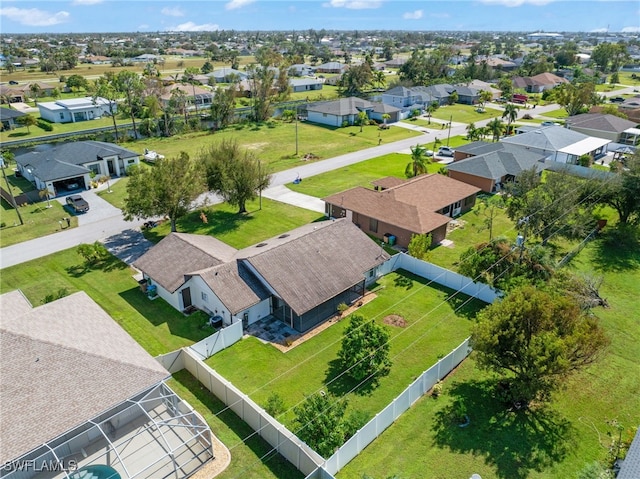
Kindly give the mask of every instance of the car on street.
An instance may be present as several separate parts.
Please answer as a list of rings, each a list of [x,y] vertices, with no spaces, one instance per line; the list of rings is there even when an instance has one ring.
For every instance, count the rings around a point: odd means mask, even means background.
[[[16,85],[20,84],[18,82],[14,80],[10,80],[9,83],[9,85]]]
[[[444,146],[440,147],[437,153],[438,156],[446,156],[450,157],[454,156],[454,150],[451,148],[447,146]]]
[[[76,213],[84,213],[89,211],[89,204],[79,195],[71,195],[66,198],[66,202],[69,207]]]
[[[610,102],[615,103],[622,103],[625,101],[624,97],[618,96],[616,97],[614,97],[610,98]]]

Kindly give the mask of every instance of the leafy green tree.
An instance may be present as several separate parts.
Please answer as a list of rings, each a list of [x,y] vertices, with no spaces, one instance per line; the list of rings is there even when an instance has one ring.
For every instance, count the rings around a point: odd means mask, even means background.
[[[503,195],[493,195],[491,196],[482,198],[479,202],[478,207],[473,212],[483,216],[483,223],[480,230],[489,230],[489,241],[493,241],[493,230],[494,222],[504,208],[505,207]]]
[[[501,77],[498,82],[498,89],[500,89],[502,93],[502,97],[505,98],[510,99],[513,93],[513,84],[511,78],[507,77]]]
[[[98,241],[97,241],[92,244],[81,244],[77,247],[76,251],[79,255],[83,257],[88,267],[96,266],[95,265],[104,261],[110,257],[110,254],[104,245]]]
[[[429,257],[429,250],[431,246],[432,242],[432,236],[429,234],[412,234],[411,240],[408,245],[408,254],[418,259],[425,260]]]
[[[17,122],[22,125],[27,127],[27,132],[30,133],[30,127],[36,125],[37,121],[35,117],[31,114],[27,114],[23,116],[16,119]]]
[[[29,85],[29,89],[33,99],[34,99],[36,105],[37,105],[38,99],[41,93],[42,93],[42,89],[39,84],[34,82]]]
[[[330,457],[344,442],[346,434],[345,414],[348,402],[321,391],[321,392],[308,396],[304,402],[294,408],[296,429],[295,434],[319,454],[326,458]]]
[[[223,140],[220,144],[211,146],[200,153],[199,162],[205,166],[208,189],[218,194],[231,205],[239,207],[239,214],[246,212],[246,202],[256,198],[260,192],[267,188],[272,178],[267,170],[250,151],[242,151],[236,141]]]
[[[340,80],[339,89],[341,95],[346,97],[357,96],[359,97],[364,96],[365,88],[372,83],[374,77],[370,67],[367,63],[363,63],[362,65],[352,66],[342,76]]]
[[[66,80],[66,86],[73,91],[86,90],[89,84],[87,79],[81,75],[75,74],[69,76]]]
[[[126,188],[127,194],[123,211],[126,220],[131,221],[135,218],[151,218],[161,216],[169,217],[172,232],[176,232],[176,221],[190,210],[193,202],[206,190],[205,173],[201,162],[191,158],[183,151],[178,157],[170,157],[160,160],[151,168],[132,167],[128,169],[129,181]]]
[[[232,122],[235,111],[235,86],[233,84],[227,88],[217,87],[211,106],[211,113],[212,119],[215,123],[217,128],[224,128]]]
[[[263,66],[252,66],[249,70],[249,82],[253,113],[253,119],[258,122],[265,121],[272,115],[272,102],[276,91],[274,84],[275,75],[274,71]]]
[[[275,418],[285,412],[287,408],[283,399],[277,392],[273,392],[267,399],[267,402],[265,407],[265,411],[273,417]]]
[[[458,102],[459,98],[458,92],[454,91],[449,95],[447,102],[448,101],[449,106],[450,105],[453,105]]]
[[[426,149],[423,145],[417,144],[414,146],[410,147],[411,153],[411,161],[407,165],[405,169],[405,174],[407,178],[411,178],[427,172],[430,161],[426,154]]]
[[[584,193],[584,197],[594,197],[599,199],[599,202],[610,206],[617,211],[620,223],[640,223],[640,152],[637,150],[635,154],[625,161],[625,168],[619,168],[616,177],[612,180],[602,180],[594,179],[589,182]]]
[[[503,299],[495,302],[480,313],[478,321],[472,330],[471,341],[479,367],[495,372],[501,376],[500,388],[510,403],[526,407],[533,401],[548,401],[553,392],[559,389],[572,372],[578,371],[593,363],[608,343],[607,339],[595,316],[582,311],[576,302],[566,296],[548,293],[531,286],[524,286],[513,291]]]
[[[108,104],[109,114],[113,122],[116,144],[119,140],[119,136],[115,114],[116,112],[116,102],[119,98],[121,96],[117,87],[117,82],[115,74],[112,72],[106,72],[103,76],[99,77],[91,88],[93,95],[93,101],[95,102],[99,97],[107,100]]]
[[[569,116],[574,116],[588,109],[592,106],[598,103],[598,97],[593,83],[587,82],[578,84],[565,83],[557,87],[552,90],[554,100],[565,109]]]
[[[134,103],[141,95],[144,89],[144,84],[137,73],[129,70],[122,70],[115,76],[115,86],[118,92],[122,93],[126,100],[129,113],[132,123],[134,138],[137,139],[138,137],[135,119],[135,112]]]
[[[352,315],[349,324],[344,330],[341,348],[338,353],[339,360],[347,375],[358,381],[371,379],[388,374],[392,364],[389,355],[390,347],[389,343],[390,335],[386,327],[378,324],[373,320],[368,320],[359,315]]]
[[[483,106],[488,102],[490,102],[493,98],[493,94],[489,91],[485,90],[481,90],[479,93],[479,100],[481,105]]]

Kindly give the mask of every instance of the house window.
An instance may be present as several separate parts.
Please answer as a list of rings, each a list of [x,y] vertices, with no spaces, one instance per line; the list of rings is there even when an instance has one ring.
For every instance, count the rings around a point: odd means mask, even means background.
[[[202,301],[207,302],[208,302],[208,294],[205,292],[201,292],[201,297]]]
[[[456,209],[461,207],[461,201],[457,201],[454,206],[455,210]]]
[[[449,205],[444,208],[443,207],[442,214],[447,215],[449,214],[451,206]]]
[[[369,221],[369,230],[372,232],[377,233],[378,229],[378,220],[373,218],[370,218]]]
[[[65,113],[61,112],[58,114],[60,115],[60,119],[64,119],[64,114]]]
[[[100,165],[98,164],[92,164],[87,167],[96,175],[100,175],[101,174]]]

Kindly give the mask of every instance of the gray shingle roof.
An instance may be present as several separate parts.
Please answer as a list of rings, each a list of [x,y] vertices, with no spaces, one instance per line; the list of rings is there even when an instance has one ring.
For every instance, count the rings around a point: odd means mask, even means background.
[[[0,392],[0,459],[2,463],[14,459],[167,378],[170,374],[136,342],[84,292],[79,292],[53,302],[26,311],[24,303],[14,312],[13,307],[21,302],[15,292],[0,296],[0,376],[3,380]]]
[[[336,100],[319,103],[307,107],[307,110],[317,112],[341,116],[352,115],[356,115],[361,111],[373,108],[372,102],[355,97],[349,97]]]
[[[511,175],[516,176],[526,170],[534,168],[538,171],[545,169],[544,163],[539,161],[545,157],[543,155],[521,148],[517,148],[517,151],[495,151],[472,157],[449,164],[447,167],[450,171],[462,172],[471,175],[491,179],[499,179],[506,175]]]
[[[619,472],[616,478],[619,479],[636,479],[640,478],[640,427],[636,432],[636,434],[628,450]]]
[[[256,248],[245,252],[252,253],[244,260],[250,264],[297,314],[302,314],[333,297],[364,279],[364,273],[389,259],[389,255],[347,219],[310,224],[294,232],[295,238],[287,242],[262,252]]]
[[[140,154],[113,144],[99,141],[81,141],[64,143],[57,145],[41,145],[36,150],[15,156],[16,162],[24,167],[29,167],[35,175],[43,181],[52,181],[71,176],[84,174],[90,171],[84,165],[91,162],[95,162],[97,158],[117,156],[124,159],[140,157]]]
[[[8,108],[0,108],[0,120],[15,119],[25,116],[26,116],[26,114],[22,112]]]
[[[586,113],[567,118],[566,122],[570,129],[573,127],[610,132],[621,133],[628,129],[637,127],[637,123],[609,114],[592,114]]]
[[[210,268],[231,260],[237,250],[211,236],[180,233],[171,233],[136,261],[133,265],[146,274],[166,290],[173,294],[186,280],[185,275]]]
[[[516,145],[550,151],[556,151],[583,140],[589,138],[587,135],[558,126],[539,127],[534,130],[502,139],[501,142]]]
[[[495,142],[476,141],[455,148],[455,151],[471,154],[478,155],[486,153],[503,149],[504,147],[503,143]]]

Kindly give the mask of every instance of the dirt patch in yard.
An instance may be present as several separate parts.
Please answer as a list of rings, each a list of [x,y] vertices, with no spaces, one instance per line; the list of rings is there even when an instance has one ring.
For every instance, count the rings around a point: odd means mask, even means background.
[[[245,148],[251,150],[256,150],[263,149],[264,147],[269,145],[269,143],[265,142],[259,142],[257,143],[252,143],[244,145]]]
[[[407,325],[406,321],[402,316],[393,314],[389,315],[384,318],[384,323],[389,325],[403,328]]]

